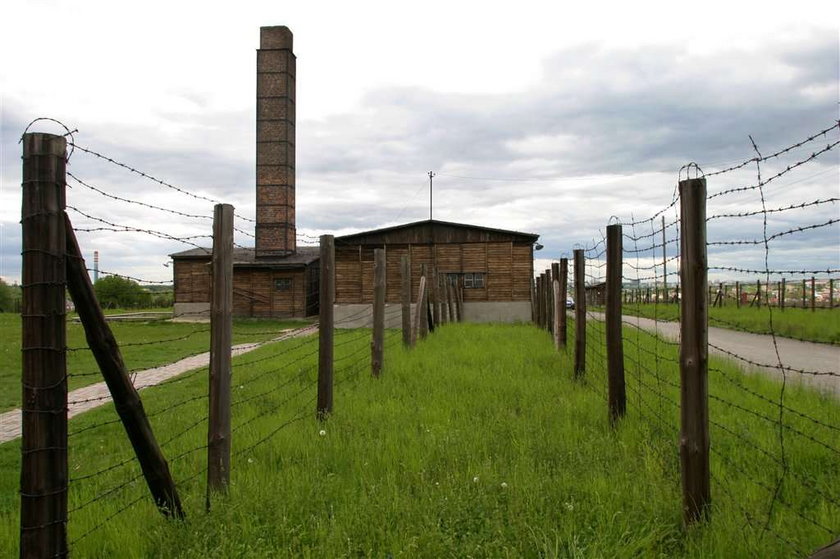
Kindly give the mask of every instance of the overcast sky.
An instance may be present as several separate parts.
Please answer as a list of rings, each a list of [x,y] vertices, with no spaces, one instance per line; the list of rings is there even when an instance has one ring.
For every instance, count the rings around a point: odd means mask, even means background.
[[[293,30],[297,60],[297,227],[302,235],[341,234],[428,218],[428,170],[436,171],[434,218],[541,234],[538,266],[596,240],[612,215],[624,222],[649,216],[670,203],[681,166],[695,160],[707,173],[754,156],[748,134],[765,154],[791,145],[837,122],[840,97],[840,11],[835,2],[624,2],[611,6],[590,2],[449,2],[145,2],[117,9],[115,2],[14,2],[4,7],[0,27],[0,276],[11,282],[20,280],[20,136],[29,121],[44,115],[77,129],[76,142],[197,194],[233,204],[241,216],[254,217],[255,147],[255,61],[261,25],[287,25]],[[171,280],[167,254],[191,247],[139,234],[82,232],[78,236],[90,265],[94,249],[101,252],[101,269],[150,280]],[[203,216],[212,215],[212,203],[189,198],[76,150],[68,168],[78,179],[114,195]],[[210,233],[209,219],[182,218],[107,198],[70,180],[68,204],[96,218],[179,236]],[[840,196],[840,151],[837,147],[766,186],[767,208]],[[778,238],[771,243],[771,269],[840,269],[840,229],[835,225]],[[768,234],[840,218],[840,203],[777,214],[768,224]],[[764,267],[763,247],[713,246],[708,260],[714,266]],[[761,218],[710,221],[710,241],[762,238]],[[840,138],[838,129],[761,167],[764,179]],[[710,200],[709,215],[762,207],[758,190]],[[756,183],[755,165],[741,172],[709,178],[709,193]],[[104,225],[71,210],[70,217],[81,230]],[[55,124],[37,123],[32,130],[63,133]],[[240,219],[236,227],[252,233],[254,224]],[[238,232],[237,243],[250,247],[252,239]]]

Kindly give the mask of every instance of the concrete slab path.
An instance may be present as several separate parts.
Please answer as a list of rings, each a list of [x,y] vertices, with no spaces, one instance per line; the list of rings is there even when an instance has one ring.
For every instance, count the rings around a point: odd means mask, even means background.
[[[173,363],[132,373],[133,384],[138,391],[189,371],[208,366],[210,353],[206,352],[185,358]],[[68,395],[68,419],[112,401],[105,381],[71,391]],[[265,345],[312,334],[317,332],[317,324],[297,329],[283,331],[281,335],[268,341],[236,345],[232,347],[232,355],[235,356],[247,353]],[[21,409],[16,409],[0,414],[0,444],[13,440],[21,436]]]
[[[785,370],[787,381],[811,386],[840,399],[840,346],[800,341],[777,336],[776,341],[780,358]],[[772,336],[756,334],[714,327],[709,327],[708,337],[710,346],[710,353],[730,358],[747,370],[758,371],[781,380],[782,372],[778,366],[779,360],[776,355]],[[650,332],[656,332],[665,339],[679,340],[679,323],[659,321],[633,316],[623,316],[623,322]],[[591,313],[592,317],[603,321],[605,315],[598,313]],[[753,364],[734,358],[731,353],[753,362]]]

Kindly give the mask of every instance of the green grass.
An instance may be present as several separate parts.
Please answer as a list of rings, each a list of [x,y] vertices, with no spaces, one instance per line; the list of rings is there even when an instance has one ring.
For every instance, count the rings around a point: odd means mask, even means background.
[[[110,324],[116,338],[121,343],[141,344],[163,340],[163,342],[145,345],[123,345],[121,350],[126,366],[131,370],[140,370],[176,361],[182,358],[209,350],[209,324],[195,323],[176,323],[164,321],[145,322],[114,322]],[[21,344],[20,315],[10,313],[0,313],[0,395],[0,412],[20,406]],[[69,389],[74,389],[103,380],[99,374],[89,374],[99,370],[87,346],[83,328],[79,323],[67,321],[67,346],[75,349],[68,352]],[[234,343],[254,342],[271,338],[282,329],[300,327],[301,321],[237,319],[234,323]]]
[[[771,312],[766,306],[761,308],[744,306],[738,308],[733,304],[723,307],[710,307],[709,312],[709,325],[715,327],[741,330],[761,334],[768,334],[773,330],[779,336],[809,341],[834,344],[840,344],[840,309],[831,310],[821,309],[814,311],[798,308],[772,309],[772,329],[770,324]],[[679,317],[679,304],[641,304],[631,303],[624,306],[623,312],[627,315],[634,315],[650,318],[656,316],[659,320],[676,321]]]
[[[816,520],[836,535],[840,524],[836,478],[837,454],[787,429],[783,432],[787,470],[778,501],[769,515],[770,493],[782,468],[766,457],[751,451],[744,439],[778,456],[780,440],[775,424],[732,407],[727,401],[766,417],[778,418],[779,384],[713,359],[709,382],[711,419],[731,432],[712,425],[713,506],[709,523],[686,529],[682,526],[677,431],[675,348],[630,328],[626,333],[628,414],[615,431],[608,426],[603,371],[597,362],[604,333],[595,325],[589,329],[589,363],[585,382],[572,381],[570,354],[555,352],[547,334],[531,326],[447,324],[409,353],[400,347],[398,333],[390,331],[382,379],[369,378],[369,330],[343,331],[336,336],[335,414],[323,425],[314,420],[317,337],[267,346],[235,360],[233,426],[234,455],[229,496],[214,498],[210,512],[204,511],[204,497],[206,370],[143,391],[144,402],[178,483],[188,516],[186,522],[167,522],[153,509],[135,461],[70,486],[71,509],[124,482],[129,485],[70,514],[69,537],[74,541],[137,498],[137,503],[73,545],[74,556],[85,557],[581,557],[786,557],[806,554],[834,538],[798,515]],[[118,424],[90,428],[115,416],[109,405],[71,421],[71,436],[70,476],[85,476],[132,456]],[[0,557],[17,555],[17,443],[0,446]],[[788,384],[784,404],[834,426],[840,424],[840,407],[834,399]],[[837,450],[840,446],[838,433],[785,410],[785,424]]]

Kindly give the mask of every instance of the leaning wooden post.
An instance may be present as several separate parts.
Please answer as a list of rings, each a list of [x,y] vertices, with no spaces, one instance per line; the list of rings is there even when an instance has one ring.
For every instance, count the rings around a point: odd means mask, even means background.
[[[334,239],[333,235],[321,235],[320,241],[319,328],[319,363],[316,413],[319,420],[324,420],[332,413],[333,407],[334,337],[335,268],[334,263],[335,254]]]
[[[65,206],[66,141],[64,137],[49,134],[29,133],[23,136],[22,206],[21,226],[22,230],[22,419],[20,486],[20,558],[66,557],[68,552],[66,535],[68,474],[66,334],[65,309],[65,227],[63,213]]]
[[[228,204],[217,204],[214,210],[212,270],[211,328],[209,376],[209,389],[207,497],[206,503],[209,510],[211,491],[225,491],[230,481],[231,425],[231,374],[233,279],[233,245],[234,207]]]
[[[565,311],[564,300],[561,299],[560,276],[560,264],[556,262],[551,264],[552,275],[553,309],[553,327],[552,329],[555,349],[559,350],[561,346],[560,335],[560,328],[561,316]]]
[[[586,311],[585,276],[585,258],[583,249],[574,249],[574,279],[575,301],[575,355],[574,372],[575,378],[583,378],[585,371],[586,333]]]
[[[816,297],[815,278],[816,277],[812,276],[811,281],[811,310],[814,311],[816,310]]]
[[[566,301],[568,297],[567,291],[568,283],[568,258],[561,258],[559,266],[560,302],[559,336],[558,337],[560,346],[565,348],[567,341],[567,324]]]
[[[710,489],[708,406],[708,312],[707,290],[706,215],[706,179],[689,179],[679,182],[681,217],[681,266],[680,273],[683,290],[681,309],[680,373],[681,379],[681,418],[680,449],[683,497],[683,516],[686,523],[692,523],[708,515],[711,500]]]
[[[418,335],[420,339],[425,339],[427,336],[429,327],[428,318],[428,298],[430,291],[429,280],[427,276],[427,268],[426,264],[421,264],[420,268],[421,280],[424,280],[426,288],[423,293],[423,297],[422,301],[418,298],[416,308],[416,312],[419,316],[419,328]]]
[[[374,249],[374,281],[373,314],[373,328],[371,346],[371,373],[373,377],[379,377],[381,373],[383,363],[384,343],[385,315],[386,273],[386,255],[384,249]]]
[[[87,343],[96,360],[110,393],[127,435],[133,447],[142,471],[157,507],[164,515],[183,518],[184,514],[178,494],[167,463],[157,442],[144,410],[141,399],[130,378],[116,340],[105,319],[91,283],[69,218],[65,216],[67,263],[67,285],[85,331]]]
[[[413,343],[416,343],[420,333],[422,317],[426,316],[426,312],[422,312],[423,306],[422,306],[426,296],[426,277],[421,275],[419,285],[414,318],[412,339],[413,337]]]
[[[607,226],[606,265],[606,306],[605,310],[608,377],[608,405],[610,422],[614,426],[618,420],[625,415],[626,407],[626,394],[623,353],[621,291],[622,281],[622,268],[623,264],[622,255],[622,226],[617,224]]]
[[[412,343],[411,326],[411,287],[410,262],[408,254],[401,257],[401,287],[402,339],[405,347],[411,347]]]

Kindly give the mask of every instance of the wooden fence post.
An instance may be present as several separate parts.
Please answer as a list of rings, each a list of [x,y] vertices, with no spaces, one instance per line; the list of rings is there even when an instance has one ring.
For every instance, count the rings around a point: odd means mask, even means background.
[[[545,271],[547,281],[546,286],[547,313],[548,319],[547,330],[553,334],[554,332],[555,302],[554,291],[554,281],[556,276],[553,275],[551,267]]]
[[[537,320],[536,291],[536,285],[535,278],[531,276],[530,281],[530,289],[531,295],[530,299],[531,305],[531,319],[532,323],[537,324]]]
[[[780,284],[779,304],[780,310],[784,310],[785,306],[786,286],[786,279],[783,277]]]
[[[543,319],[542,314],[543,306],[542,302],[543,296],[543,291],[542,287],[543,277],[541,273],[540,275],[535,278],[535,307],[536,323],[539,328],[543,328]]]
[[[816,277],[812,276],[811,281],[811,310],[814,311],[816,310],[816,297],[815,278]]]
[[[681,415],[680,449],[683,497],[683,515],[686,523],[691,523],[707,516],[711,500],[710,487],[708,408],[708,334],[706,224],[706,179],[688,179],[679,183],[681,215],[681,266],[680,273],[683,289],[680,323],[681,332],[680,353],[681,399],[680,411]]]
[[[23,138],[22,201],[21,227],[22,231],[22,421],[20,488],[20,558],[66,557],[67,553],[66,531],[68,472],[67,445],[67,392],[65,298],[66,271],[65,262],[65,227],[64,220],[66,176],[66,141],[64,137],[39,133],[26,133]]]
[[[568,297],[567,291],[568,273],[568,258],[561,258],[559,267],[560,299],[559,343],[561,347],[565,347],[567,343],[567,322],[566,301]]]
[[[183,519],[184,514],[178,494],[167,463],[157,442],[144,410],[141,399],[130,378],[116,340],[105,319],[91,283],[69,218],[65,215],[67,263],[67,285],[85,331],[87,343],[101,371],[127,435],[132,445],[153,498],[158,508],[164,515]]]
[[[410,263],[408,254],[401,256],[401,309],[402,339],[405,347],[411,347],[412,343],[411,326],[411,286]]]
[[[807,289],[806,284],[807,280],[803,277],[802,284],[802,301],[801,308],[805,309],[807,305],[807,298],[806,291]]]
[[[741,289],[740,282],[736,281],[735,289],[736,293],[736,307],[740,309],[741,303]]]
[[[431,289],[430,291],[432,310],[432,329],[441,323],[440,305],[437,272],[436,267],[431,267],[430,284]]]
[[[560,337],[560,327],[561,315],[565,310],[564,301],[561,300],[560,277],[560,265],[558,261],[551,264],[552,276],[553,310],[553,322],[552,329],[555,349],[559,350],[561,346]]]
[[[386,255],[384,249],[374,249],[374,274],[373,321],[371,348],[371,373],[373,377],[379,377],[383,366],[384,340],[385,316],[386,272]]]
[[[234,208],[228,204],[217,204],[214,209],[212,270],[211,337],[209,372],[208,461],[206,506],[210,508],[210,495],[212,491],[226,491],[230,480],[231,426],[231,369],[233,278],[233,242]]]
[[[317,405],[316,412],[319,420],[325,420],[333,410],[334,339],[335,265],[334,267],[335,252],[334,235],[321,235],[320,240],[319,339],[319,359]]]
[[[453,323],[457,322],[456,309],[456,304],[454,300],[453,291],[453,286],[449,283],[449,279],[446,277],[445,285],[447,300],[448,313],[450,322]]]
[[[419,285],[414,319],[413,332],[413,341],[415,344],[420,334],[421,326],[421,321],[426,314],[423,310],[423,306],[426,296],[426,277],[421,275]]]
[[[464,322],[464,289],[462,284],[461,286],[461,280],[458,280],[455,288],[455,292],[457,296],[456,300],[457,306],[458,322]]]
[[[625,416],[626,406],[626,394],[623,351],[621,290],[622,282],[622,226],[617,224],[607,226],[606,265],[606,306],[605,310],[606,322],[606,344],[608,372],[608,405],[610,422],[614,426],[619,418]]]
[[[830,277],[829,282],[829,308],[832,309],[834,308],[834,279]]]
[[[419,315],[419,330],[418,334],[420,339],[425,339],[427,336],[429,327],[428,316],[428,299],[430,291],[431,291],[427,274],[427,268],[426,264],[421,264],[420,269],[421,278],[425,279],[425,284],[426,288],[423,293],[423,298],[422,302],[418,297],[416,311]]]
[[[585,275],[585,258],[583,249],[575,249],[573,254],[574,256],[574,279],[575,301],[575,357],[574,372],[575,378],[583,378],[585,371],[586,331],[586,310]]]

